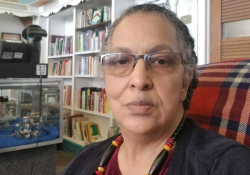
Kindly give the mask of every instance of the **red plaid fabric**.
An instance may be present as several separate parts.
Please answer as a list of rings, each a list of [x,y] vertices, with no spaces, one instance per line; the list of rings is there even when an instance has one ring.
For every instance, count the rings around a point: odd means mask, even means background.
[[[250,147],[250,59],[245,60],[233,60],[221,62],[213,63],[198,67],[199,81],[197,89],[195,90],[191,101],[190,108],[186,113],[186,116],[193,119],[202,127],[216,132],[231,139],[233,139],[249,147]]]

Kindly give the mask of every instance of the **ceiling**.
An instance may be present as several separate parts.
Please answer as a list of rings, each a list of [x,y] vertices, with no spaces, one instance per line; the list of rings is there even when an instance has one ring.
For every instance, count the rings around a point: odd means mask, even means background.
[[[43,5],[52,1],[55,1],[53,0],[0,0],[0,1],[4,1],[7,2],[20,4],[30,6],[36,6],[38,7]]]

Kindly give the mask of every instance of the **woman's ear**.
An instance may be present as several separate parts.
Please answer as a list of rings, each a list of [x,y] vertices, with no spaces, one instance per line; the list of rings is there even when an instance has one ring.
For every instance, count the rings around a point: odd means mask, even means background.
[[[187,75],[184,75],[183,83],[183,87],[182,92],[181,99],[182,103],[186,98],[188,88],[193,78],[193,72],[188,72]]]

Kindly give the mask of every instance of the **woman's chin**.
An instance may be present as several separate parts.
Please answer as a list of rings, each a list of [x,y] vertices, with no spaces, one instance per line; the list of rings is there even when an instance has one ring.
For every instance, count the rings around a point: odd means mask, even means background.
[[[141,122],[123,122],[121,126],[122,133],[123,132],[125,132],[130,134],[143,135],[152,135],[150,134],[157,132],[155,131],[159,130],[159,126],[153,122],[139,121]]]

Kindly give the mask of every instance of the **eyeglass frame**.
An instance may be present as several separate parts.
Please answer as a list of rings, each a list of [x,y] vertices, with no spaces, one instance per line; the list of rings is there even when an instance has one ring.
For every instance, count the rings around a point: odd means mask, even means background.
[[[184,65],[183,55],[182,53],[168,52],[157,52],[155,53],[146,54],[140,55],[136,55],[124,53],[112,53],[99,55],[100,61],[101,61],[101,65],[103,65],[103,58],[106,56],[118,54],[119,55],[125,55],[132,56],[134,59],[133,66],[133,70],[135,66],[138,59],[143,58],[144,60],[145,65],[149,71],[149,66],[147,62],[147,60],[146,62],[148,56],[156,54],[160,54],[169,53],[177,55],[180,57],[180,63]]]

